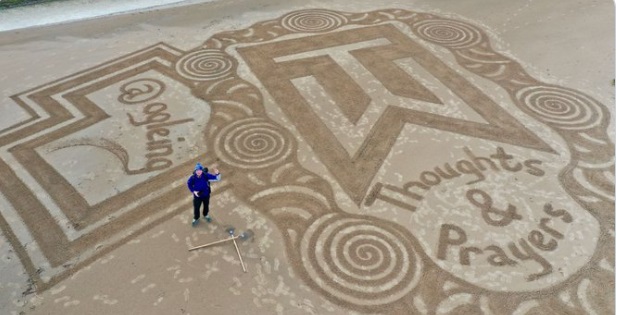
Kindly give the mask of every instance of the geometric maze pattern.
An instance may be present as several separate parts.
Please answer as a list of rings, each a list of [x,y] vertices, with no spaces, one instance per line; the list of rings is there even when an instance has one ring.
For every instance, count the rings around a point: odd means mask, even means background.
[[[3,149],[3,159],[0,163],[2,175],[0,186],[5,197],[26,225],[47,261],[46,268],[64,271],[63,265],[71,265],[73,258],[100,245],[101,241],[124,230],[150,214],[155,209],[163,209],[177,202],[185,188],[181,185],[173,185],[166,180],[167,176],[183,177],[187,171],[198,159],[185,161],[165,173],[157,174],[142,183],[95,204],[90,204],[74,186],[45,159],[46,150],[40,148],[111,118],[106,111],[87,96],[114,83],[129,79],[149,71],[154,71],[178,81],[184,82],[174,71],[173,66],[181,52],[163,44],[159,44],[75,75],[20,94],[12,97],[18,104],[32,113],[32,118],[3,131],[1,138]],[[33,279],[38,279],[37,267],[31,266],[29,272]],[[53,202],[39,200],[39,191],[44,192]],[[19,256],[23,263],[30,259],[23,250]],[[37,284],[40,290],[48,286],[40,278]],[[37,184],[26,183],[24,178]],[[156,196],[151,195],[153,191],[157,192]],[[16,235],[12,240],[18,242]],[[135,200],[141,200],[136,206]]]

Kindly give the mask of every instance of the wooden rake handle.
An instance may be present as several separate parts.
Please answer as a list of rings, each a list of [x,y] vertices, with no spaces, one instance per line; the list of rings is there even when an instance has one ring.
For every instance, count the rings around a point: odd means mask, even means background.
[[[239,235],[237,236],[233,236],[227,239],[222,240],[213,242],[206,244],[190,248],[189,251],[195,250],[201,248],[202,248],[213,245],[229,241],[234,240],[237,238],[241,237]]]
[[[246,273],[247,271],[245,265],[244,265],[242,257],[236,242],[234,237],[233,242],[236,250],[242,266],[244,272]]]

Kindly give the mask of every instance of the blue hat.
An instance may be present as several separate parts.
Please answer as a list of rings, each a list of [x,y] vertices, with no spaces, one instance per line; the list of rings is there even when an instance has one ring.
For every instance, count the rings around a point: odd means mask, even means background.
[[[202,164],[198,162],[195,167],[195,170],[193,171],[202,170],[204,169],[202,165],[200,165]]]

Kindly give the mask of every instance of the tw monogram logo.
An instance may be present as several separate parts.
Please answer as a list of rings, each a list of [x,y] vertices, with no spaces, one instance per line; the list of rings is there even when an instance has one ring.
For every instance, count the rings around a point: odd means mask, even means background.
[[[338,180],[343,188],[358,205],[362,202],[370,183],[405,124],[409,123],[480,138],[512,144],[532,149],[553,152],[550,147],[516,120],[490,98],[422,46],[391,25],[387,24],[253,46],[237,49],[268,91],[305,138],[319,157]],[[487,122],[483,123],[444,116],[423,111],[387,104],[383,107],[381,116],[376,120],[360,147],[352,156],[311,108],[307,100],[291,81],[303,77],[313,77],[332,99],[351,124],[356,124],[372,102],[383,102],[372,98],[335,59],[331,53],[322,53],[322,51],[352,46],[365,42],[373,43],[372,47],[353,48],[344,52],[359,62],[390,93],[411,102],[423,102],[433,106],[445,106],[439,98],[395,63],[399,59],[411,58],[457,96]]]

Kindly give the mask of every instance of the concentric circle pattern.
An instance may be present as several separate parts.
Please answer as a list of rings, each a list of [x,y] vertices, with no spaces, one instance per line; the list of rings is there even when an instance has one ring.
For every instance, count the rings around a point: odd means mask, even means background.
[[[331,31],[338,28],[347,23],[346,17],[336,12],[324,10],[307,10],[303,11],[293,12],[282,18],[282,26],[287,29],[294,32],[311,32],[315,33]]]
[[[407,237],[388,225],[358,217],[340,214],[329,214],[315,221],[307,230],[302,240],[301,247],[302,262],[310,277],[318,286],[329,294],[340,300],[357,305],[380,307],[395,302],[410,292],[417,284],[422,267],[421,261]]]
[[[251,118],[237,121],[223,128],[215,140],[215,149],[218,156],[224,162],[240,168],[247,169],[264,168],[281,163],[290,156],[293,151],[294,142],[288,132],[279,126],[263,118]]]
[[[602,113],[600,105],[593,99],[581,93],[564,88],[548,86],[534,86],[524,88],[516,93],[517,101],[537,115],[537,118],[558,128],[570,130],[582,130],[594,127],[601,123]]]
[[[474,26],[457,21],[441,19],[433,19],[429,20],[425,20],[414,24],[413,29],[418,36],[430,42],[445,46],[451,48],[467,48],[479,44],[482,40],[482,33],[476,28]]]
[[[231,75],[234,67],[234,62],[228,55],[221,51],[214,49],[205,49],[192,52],[182,57],[176,64],[176,69],[179,74],[191,80],[202,81],[207,81],[220,79]]]

